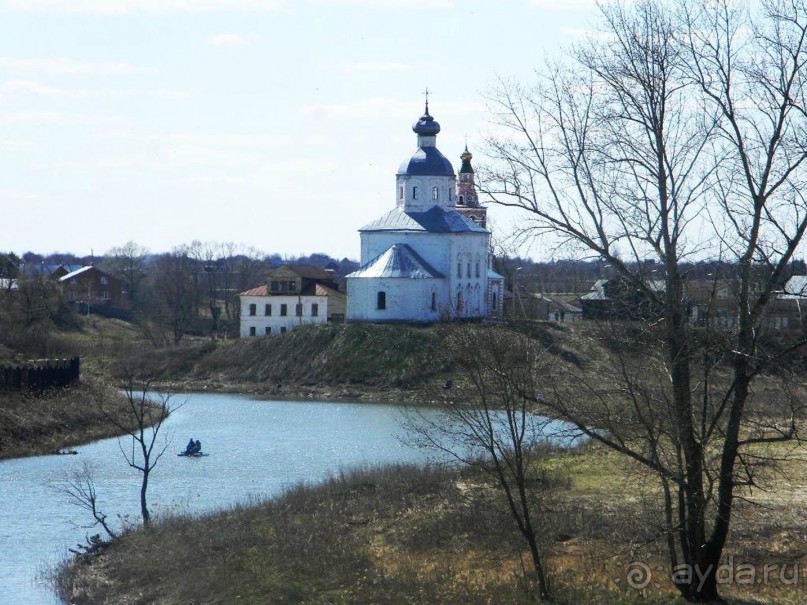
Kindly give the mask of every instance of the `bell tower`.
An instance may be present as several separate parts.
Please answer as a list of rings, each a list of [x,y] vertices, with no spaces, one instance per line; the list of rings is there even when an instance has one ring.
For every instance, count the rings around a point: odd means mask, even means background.
[[[459,178],[457,187],[456,206],[456,210],[465,216],[471,219],[484,228],[486,228],[486,208],[479,205],[477,192],[475,186],[475,182],[474,171],[471,164],[472,155],[469,151],[466,144],[465,149],[460,158],[462,162],[459,172]]]

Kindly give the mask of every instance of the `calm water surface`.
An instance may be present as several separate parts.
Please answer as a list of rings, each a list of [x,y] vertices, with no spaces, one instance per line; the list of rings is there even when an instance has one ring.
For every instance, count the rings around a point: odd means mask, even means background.
[[[255,497],[262,498],[278,494],[284,487],[303,481],[318,481],[341,469],[372,462],[423,461],[423,454],[401,445],[394,435],[400,432],[398,407],[388,405],[300,402],[272,402],[231,395],[194,394],[186,397],[189,403],[172,415],[164,427],[172,446],[154,471],[150,485],[150,508],[155,515],[166,510],[201,512],[223,508]],[[102,511],[138,519],[139,475],[125,464],[116,438],[77,448],[79,456],[47,456],[0,462],[0,604],[59,604],[41,577],[42,572],[65,556],[68,548],[82,541],[89,530],[79,526],[88,522],[88,514],[69,504],[56,488],[66,471],[88,460],[98,465],[96,481]],[[193,435],[211,455],[200,459],[188,459],[175,456]]]
[[[255,498],[265,498],[279,494],[286,487],[303,481],[316,482],[341,469],[388,462],[425,462],[426,453],[402,445],[395,436],[401,433],[399,406],[372,404],[261,401],[244,396],[208,394],[177,395],[188,402],[164,424],[165,436],[172,442],[167,453],[152,474],[149,489],[150,511],[156,516],[167,511],[199,513],[223,508]],[[128,467],[119,448],[130,446],[130,441],[113,438],[77,448],[78,456],[45,456],[0,462],[0,604],[53,605],[60,603],[41,576],[67,555],[67,549],[99,530],[82,528],[90,514],[69,504],[57,488],[67,472],[88,460],[97,466],[96,477],[99,507],[103,512],[139,521],[139,474]],[[194,460],[176,456],[191,437],[199,439],[210,456]]]

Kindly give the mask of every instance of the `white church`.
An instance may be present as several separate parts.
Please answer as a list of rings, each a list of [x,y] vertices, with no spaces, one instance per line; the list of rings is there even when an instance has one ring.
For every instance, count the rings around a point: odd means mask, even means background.
[[[490,233],[486,227],[486,210],[478,204],[469,150],[462,153],[459,184],[451,163],[436,147],[436,139],[441,127],[429,113],[427,100],[424,115],[411,127],[417,136],[417,148],[413,155],[402,163],[396,176],[396,203],[394,209],[360,229],[361,245],[361,268],[347,276],[347,320],[377,322],[432,322],[446,319],[481,318],[502,315],[504,278],[490,268]]]

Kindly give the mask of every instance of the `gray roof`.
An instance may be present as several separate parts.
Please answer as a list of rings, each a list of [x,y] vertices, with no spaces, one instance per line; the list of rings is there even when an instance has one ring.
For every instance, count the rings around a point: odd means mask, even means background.
[[[408,175],[447,176],[454,177],[455,175],[453,167],[450,161],[434,146],[419,147],[409,159],[403,161],[398,170],[398,175]]]
[[[487,230],[468,218],[453,209],[447,210],[438,206],[434,206],[425,212],[406,212],[400,207],[396,208],[380,218],[362,227],[359,231],[416,231],[438,233],[487,233]]]
[[[391,278],[418,279],[443,278],[444,276],[433,268],[408,245],[399,243],[393,245],[381,254],[370,261],[358,270],[348,275],[347,278]]]
[[[781,299],[798,299],[807,298],[807,276],[801,275],[794,275],[785,284],[783,293],[777,297]]]

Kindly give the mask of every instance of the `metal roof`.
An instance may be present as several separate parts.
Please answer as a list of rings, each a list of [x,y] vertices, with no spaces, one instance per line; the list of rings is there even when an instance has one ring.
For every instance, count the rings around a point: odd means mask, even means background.
[[[398,175],[443,176],[455,177],[454,169],[450,161],[434,146],[419,147],[409,159],[403,161],[398,170]]]
[[[784,299],[794,299],[807,298],[807,276],[803,275],[794,275],[785,284],[783,293],[777,297],[779,298]]]
[[[91,265],[92,266],[86,266],[66,274],[59,279],[59,281],[66,281],[86,272],[90,270],[97,269],[96,267]]]
[[[362,227],[359,231],[416,231],[438,233],[487,233],[487,230],[454,209],[447,210],[439,206],[435,206],[424,212],[405,212],[402,208],[398,207],[376,220]]]
[[[444,276],[433,268],[408,245],[399,243],[393,245],[381,254],[367,263],[357,271],[348,275],[349,278],[360,278],[425,279],[443,278]]]

